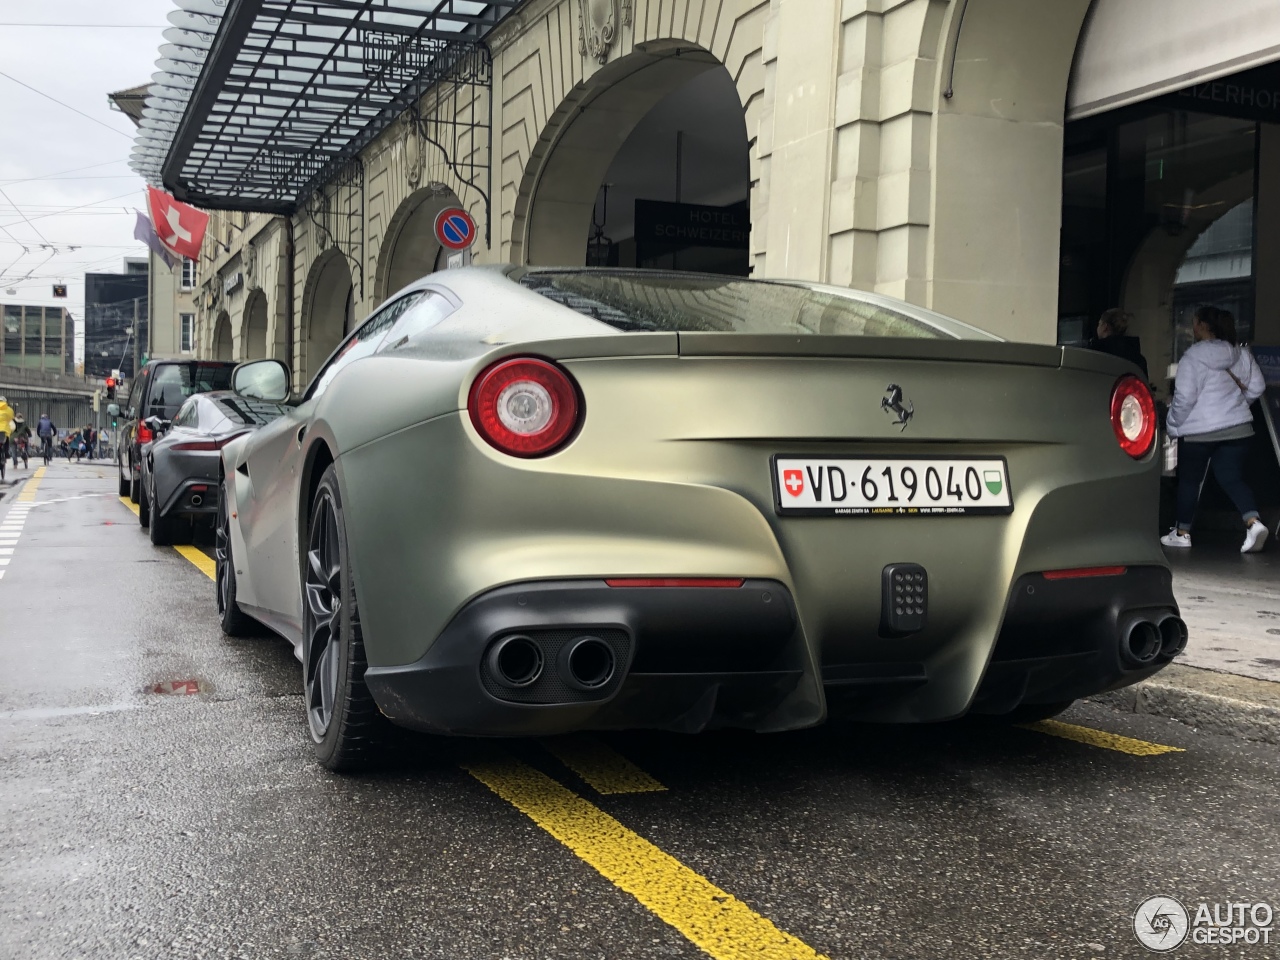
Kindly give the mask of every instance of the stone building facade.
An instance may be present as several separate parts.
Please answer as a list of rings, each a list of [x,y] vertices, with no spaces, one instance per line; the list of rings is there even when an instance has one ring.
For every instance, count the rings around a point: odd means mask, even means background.
[[[527,0],[488,34],[492,76],[487,83],[439,87],[383,132],[293,215],[226,214],[222,246],[208,243],[200,268],[199,353],[239,359],[270,355],[288,361],[300,389],[349,328],[405,282],[445,265],[432,229],[436,212],[455,203],[468,209],[480,226],[475,263],[584,264],[589,237],[603,234],[598,208],[606,185],[625,198],[654,184],[618,185],[656,112],[667,111],[694,140],[702,127],[726,131],[710,146],[700,194],[681,196],[681,160],[675,160],[675,200],[725,203],[729,192],[715,190],[715,169],[737,170],[752,222],[746,262],[752,275],[797,277],[874,290],[926,306],[1014,339],[1052,343],[1058,335],[1064,139],[1069,83],[1091,0]],[[442,150],[439,120],[446,113],[455,121]]]

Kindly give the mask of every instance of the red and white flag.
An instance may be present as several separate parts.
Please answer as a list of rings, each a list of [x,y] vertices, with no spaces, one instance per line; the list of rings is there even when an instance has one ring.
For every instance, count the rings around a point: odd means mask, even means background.
[[[158,238],[165,247],[176,255],[183,256],[193,260],[198,259],[210,215],[178,200],[170,195],[153,187],[148,186],[148,204],[152,221]]]

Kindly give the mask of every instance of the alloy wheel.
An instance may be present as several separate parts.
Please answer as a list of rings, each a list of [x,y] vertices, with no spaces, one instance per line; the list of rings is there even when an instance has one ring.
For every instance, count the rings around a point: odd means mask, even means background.
[[[219,498],[215,539],[215,573],[218,607],[220,614],[229,608],[229,565],[230,543],[229,517],[226,505],[225,487],[221,492]]]
[[[341,589],[342,566],[335,509],[331,496],[324,492],[317,501],[309,539],[304,589],[304,602],[306,618],[306,672],[305,679],[308,719],[313,737],[318,741],[323,739],[332,721],[337,699],[342,608]]]

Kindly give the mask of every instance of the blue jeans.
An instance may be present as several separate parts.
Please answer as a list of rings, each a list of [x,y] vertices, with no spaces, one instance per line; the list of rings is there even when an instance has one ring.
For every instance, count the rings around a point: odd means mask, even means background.
[[[1251,437],[1226,441],[1210,442],[1198,442],[1179,439],[1178,451],[1177,529],[1190,532],[1202,486],[1211,462],[1215,478],[1231,499],[1246,522],[1259,517],[1255,497],[1243,478],[1245,459],[1252,441]]]

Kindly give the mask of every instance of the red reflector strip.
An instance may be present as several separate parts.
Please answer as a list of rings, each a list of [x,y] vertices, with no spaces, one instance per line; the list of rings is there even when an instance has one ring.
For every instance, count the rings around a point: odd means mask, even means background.
[[[194,492],[204,492],[208,489],[207,485],[192,485],[189,489],[189,491]]]
[[[740,578],[620,578],[618,579],[606,579],[606,584],[611,587],[636,588],[664,587],[697,588],[740,588],[744,583],[744,579]]]
[[[1045,580],[1057,580],[1112,576],[1118,576],[1126,573],[1128,567],[1122,566],[1106,566],[1102,567],[1078,568],[1043,572]]]

